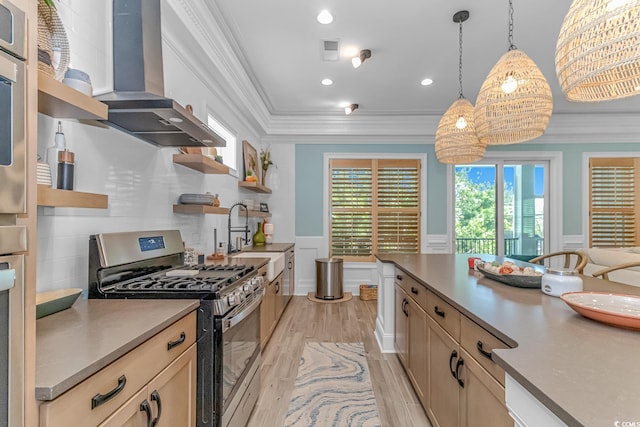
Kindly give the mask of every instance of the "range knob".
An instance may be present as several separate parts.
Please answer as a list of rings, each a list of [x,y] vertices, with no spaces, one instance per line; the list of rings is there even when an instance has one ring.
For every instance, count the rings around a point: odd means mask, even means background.
[[[244,284],[243,287],[244,292],[248,292],[249,293],[253,292],[255,286],[252,280],[251,282]]]
[[[235,294],[231,294],[227,296],[227,301],[230,307],[237,305],[240,301],[237,299],[237,295]]]

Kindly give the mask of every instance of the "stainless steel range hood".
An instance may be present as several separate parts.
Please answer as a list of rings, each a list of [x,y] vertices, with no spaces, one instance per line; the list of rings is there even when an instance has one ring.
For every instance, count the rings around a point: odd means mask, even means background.
[[[160,0],[113,0],[113,40],[114,92],[96,97],[109,106],[106,123],[158,146],[225,146],[226,142],[178,103],[164,96],[164,86],[162,52]]]

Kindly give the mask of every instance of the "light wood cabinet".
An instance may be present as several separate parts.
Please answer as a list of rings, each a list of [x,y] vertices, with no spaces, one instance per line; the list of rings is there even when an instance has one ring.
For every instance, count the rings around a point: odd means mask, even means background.
[[[461,358],[463,365],[459,372],[460,379],[465,386],[460,390],[460,426],[481,427],[487,426],[498,427],[513,426],[513,420],[509,415],[505,402],[505,388],[497,381],[468,353],[463,348]]]
[[[395,284],[395,301],[396,305],[395,318],[395,345],[398,356],[406,371],[421,402],[426,406],[427,400],[428,374],[428,353],[427,315],[421,306],[405,292],[403,286]]]
[[[275,279],[270,282],[265,282],[265,292],[261,306],[261,348],[264,348],[276,327],[284,310],[283,280],[283,276],[281,272]],[[266,281],[266,272],[264,275]]]
[[[409,314],[408,335],[408,342],[409,346],[408,355],[409,373],[416,392],[423,405],[427,405],[428,389],[428,330],[427,322],[428,316],[421,306],[409,299],[407,306],[407,310]]]
[[[162,407],[162,419],[171,421],[158,422],[157,426],[195,426],[196,364],[196,313],[192,312],[94,374],[57,398],[40,405],[40,426],[47,427],[86,425],[99,425],[107,421],[109,426],[134,425],[142,418],[134,414],[136,405],[130,400],[138,398],[138,410],[141,403],[139,392],[146,389],[147,400],[151,407],[150,412],[155,419],[158,412],[158,405]],[[159,399],[152,397],[154,390],[158,395]],[[147,425],[145,413],[142,425]]]
[[[505,371],[493,361],[493,349],[508,348],[506,344],[460,312],[440,296],[397,269],[395,280],[395,294],[394,309],[395,332],[394,341],[397,354],[407,374],[434,427],[485,426],[512,426],[513,422],[508,413],[505,402]]]
[[[454,375],[457,361],[460,354],[459,345],[442,327],[430,317],[428,323],[429,345],[429,367],[428,371],[429,381],[428,401],[427,412],[432,422],[435,427],[458,427],[459,385]]]
[[[397,283],[395,286],[395,296],[394,325],[395,329],[394,338],[394,343],[397,355],[403,366],[407,369],[408,349],[408,313],[406,310],[407,298],[406,294]]]
[[[106,420],[99,427],[145,427],[149,425],[159,426],[195,426],[196,398],[197,351],[195,343],[133,397]]]

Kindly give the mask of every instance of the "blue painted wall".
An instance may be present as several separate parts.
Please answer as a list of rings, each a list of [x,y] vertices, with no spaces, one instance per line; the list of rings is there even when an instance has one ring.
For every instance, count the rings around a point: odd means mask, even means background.
[[[324,188],[323,175],[323,153],[427,153],[427,234],[446,234],[446,166],[439,163],[435,157],[434,144],[389,144],[369,145],[359,144],[328,144],[324,145],[312,144],[304,144],[296,145],[295,154],[296,173],[295,198],[296,219],[295,230],[297,236],[319,236],[323,235],[322,224],[322,201]],[[640,152],[640,143],[562,144],[541,143],[521,144],[488,147],[488,151],[563,151],[563,235],[578,235],[582,233],[582,152]]]

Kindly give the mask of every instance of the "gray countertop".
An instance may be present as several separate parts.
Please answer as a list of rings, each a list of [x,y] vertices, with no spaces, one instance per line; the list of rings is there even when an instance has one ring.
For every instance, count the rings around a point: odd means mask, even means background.
[[[293,247],[294,247],[295,243],[273,243],[257,246],[248,246],[242,249],[242,252],[285,252]]]
[[[468,269],[467,262],[468,255],[385,255],[376,256],[382,261],[392,263],[445,299],[467,316],[514,348],[494,351],[498,362],[509,374],[568,425],[613,426],[616,421],[640,421],[640,332],[611,327],[580,316],[560,299],[543,294],[539,289],[514,288],[483,277],[480,273]],[[583,277],[585,290],[633,294],[640,295],[640,288],[617,284],[590,277]],[[480,256],[486,260],[492,259],[487,256]]]
[[[36,400],[52,400],[142,343],[197,308],[199,304],[199,300],[126,300],[78,300],[70,309],[36,320]]]

